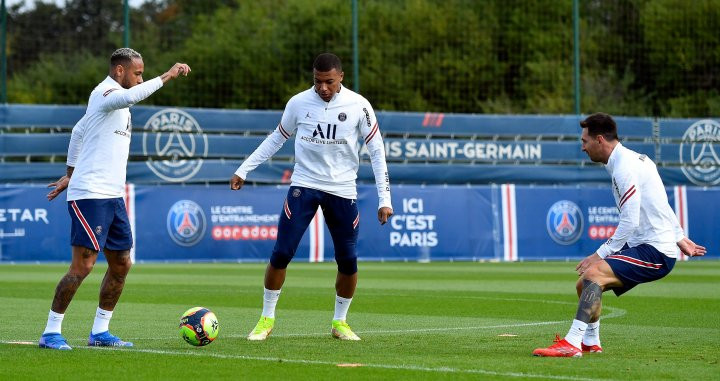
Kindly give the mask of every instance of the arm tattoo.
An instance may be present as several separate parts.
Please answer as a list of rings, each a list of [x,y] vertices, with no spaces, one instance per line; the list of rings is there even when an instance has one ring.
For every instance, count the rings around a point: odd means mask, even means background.
[[[583,290],[580,299],[578,308],[575,319],[587,323],[600,312],[602,291],[601,287],[596,283],[586,279],[583,279]]]

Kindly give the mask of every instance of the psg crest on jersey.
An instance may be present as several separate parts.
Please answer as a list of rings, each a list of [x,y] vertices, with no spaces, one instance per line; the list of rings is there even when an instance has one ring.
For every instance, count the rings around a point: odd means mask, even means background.
[[[583,216],[581,210],[574,202],[567,200],[561,200],[553,204],[548,211],[546,222],[548,233],[555,242],[562,245],[569,245],[575,243],[581,237],[583,230]]]
[[[173,204],[168,213],[167,218],[167,229],[170,236],[175,243],[182,246],[192,246],[196,244],[203,238],[207,225],[204,213],[201,207],[193,201],[189,200],[181,200]]]

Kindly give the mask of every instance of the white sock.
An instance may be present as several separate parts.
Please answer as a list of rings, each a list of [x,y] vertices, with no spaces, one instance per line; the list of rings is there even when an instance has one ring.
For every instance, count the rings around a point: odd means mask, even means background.
[[[588,346],[596,345],[601,346],[600,342],[599,325],[600,325],[599,321],[592,323],[588,323],[586,332],[583,338],[582,343]]]
[[[282,290],[271,290],[264,288],[263,309],[262,316],[270,318],[275,318],[275,310],[281,291]]]
[[[50,310],[45,330],[42,334],[55,333],[61,333],[61,327],[64,316],[64,314],[60,314],[53,312],[55,311]]]
[[[336,295],[335,312],[333,320],[340,320],[345,321],[347,314],[349,308],[353,298],[344,298]]]
[[[102,309],[99,306],[96,311],[96,315],[92,329],[91,333],[96,334],[108,331],[109,323],[113,313],[113,311],[109,311]]]
[[[587,328],[588,324],[578,320],[574,319],[571,327],[568,333],[565,337],[565,340],[569,342],[572,345],[579,349],[581,348],[581,343],[584,335]]]

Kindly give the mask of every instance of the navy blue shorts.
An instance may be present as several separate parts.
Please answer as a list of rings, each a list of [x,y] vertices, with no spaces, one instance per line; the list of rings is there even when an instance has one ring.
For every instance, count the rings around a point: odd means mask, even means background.
[[[651,282],[662,278],[671,272],[674,266],[676,260],[667,256],[648,244],[642,244],[635,247],[629,248],[626,244],[622,250],[614,254],[608,255],[605,259],[610,266],[616,277],[622,281],[624,286],[612,289],[618,297],[619,296],[641,283]]]
[[[291,186],[286,197],[278,226],[277,240],[273,252],[273,257],[284,258],[289,261],[294,255],[301,238],[315,215],[318,207],[322,208],[323,214],[334,244],[335,258],[338,263],[348,260],[356,260],[357,256],[356,247],[359,229],[359,214],[356,200],[339,197],[319,190],[303,187]],[[284,268],[281,263],[279,268]]]
[[[114,198],[112,199],[83,199],[68,202],[68,208],[72,222],[71,233],[71,245],[85,247],[99,252],[104,248],[116,251],[131,250],[133,243],[131,228],[123,198]]]

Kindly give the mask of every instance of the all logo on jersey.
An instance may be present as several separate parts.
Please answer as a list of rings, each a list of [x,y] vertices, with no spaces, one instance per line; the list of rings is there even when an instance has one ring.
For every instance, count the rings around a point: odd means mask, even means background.
[[[581,210],[574,202],[567,200],[561,200],[553,204],[548,211],[546,222],[548,234],[557,243],[563,245],[569,245],[578,241],[583,231],[583,216]]]
[[[335,125],[327,124],[327,126],[324,131],[322,127],[319,123],[313,133],[313,138],[314,138],[318,136],[322,139],[335,139],[337,127],[337,125]]]
[[[188,247],[197,244],[203,237],[207,226],[205,216],[201,207],[193,201],[189,200],[180,200],[171,206],[167,216],[167,231],[173,241],[179,245]]]
[[[201,168],[203,164],[203,157],[207,157],[208,149],[208,140],[197,121],[187,112],[177,109],[170,108],[161,110],[150,117],[145,125],[142,143],[143,147],[143,154],[149,156],[146,165],[161,179],[172,182],[181,182],[192,178]]]
[[[691,125],[685,132],[682,139],[679,150],[679,154],[683,172],[690,181],[697,185],[704,186],[712,186],[720,183],[720,156],[718,153],[720,138],[720,123],[714,120],[707,119],[701,120]]]

